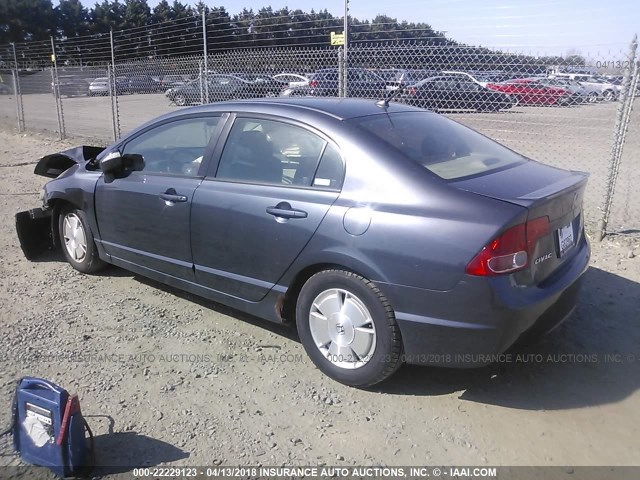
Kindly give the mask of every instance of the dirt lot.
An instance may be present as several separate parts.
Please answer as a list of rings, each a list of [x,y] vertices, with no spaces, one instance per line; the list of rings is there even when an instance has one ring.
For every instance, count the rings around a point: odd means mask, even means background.
[[[38,193],[46,179],[32,175],[33,163],[39,156],[74,144],[31,134],[21,136],[0,130],[0,284],[1,360],[0,367],[0,426],[8,425],[14,381],[24,375],[43,376],[79,393],[85,414],[94,430],[101,474],[127,472],[134,466],[166,464],[175,465],[401,465],[422,464],[477,465],[640,465],[638,446],[640,399],[640,243],[637,237],[612,237],[593,245],[593,258],[575,315],[549,337],[507,362],[479,370],[456,371],[405,366],[389,381],[369,391],[351,389],[327,379],[308,361],[293,329],[274,326],[112,267],[94,277],[80,274],[63,262],[60,254],[53,253],[34,263],[25,260],[18,246],[13,217],[17,211],[38,206]],[[2,438],[0,465],[17,464],[7,438]]]

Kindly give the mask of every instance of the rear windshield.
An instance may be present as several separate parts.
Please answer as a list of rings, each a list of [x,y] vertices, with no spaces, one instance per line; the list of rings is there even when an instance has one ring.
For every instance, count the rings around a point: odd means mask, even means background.
[[[442,116],[429,112],[403,112],[354,118],[350,121],[366,132],[373,135],[443,179],[450,180],[487,173],[526,161],[523,157],[482,135]]]

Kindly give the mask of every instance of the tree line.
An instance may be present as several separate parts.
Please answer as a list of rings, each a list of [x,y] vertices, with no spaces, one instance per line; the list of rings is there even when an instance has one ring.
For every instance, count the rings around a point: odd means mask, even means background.
[[[231,15],[223,6],[209,7],[202,0],[192,6],[175,0],[171,3],[161,0],[154,8],[150,8],[146,0],[102,0],[90,8],[85,8],[79,0],[62,0],[54,7],[51,0],[0,0],[0,46],[17,42],[22,59],[32,59],[45,65],[49,56],[46,43],[52,37],[56,40],[57,56],[68,63],[87,65],[110,62],[110,31],[114,34],[117,60],[152,59],[201,54],[203,47],[202,12],[205,16],[208,53],[224,52],[240,48],[276,47],[289,48],[306,46],[329,49],[330,32],[343,32],[343,19],[332,15],[326,10],[305,12],[298,9],[264,7],[256,11],[246,9]],[[463,45],[435,30],[428,23],[400,21],[387,15],[379,15],[370,21],[349,17],[349,39],[352,44],[386,41],[407,47],[403,49],[404,65],[408,68],[423,63],[424,49],[413,53],[410,47],[412,43],[445,48],[430,59],[446,65],[461,64],[469,68],[490,69],[505,65],[526,67],[534,70],[544,65],[567,63],[567,59],[549,57],[541,58],[497,52],[486,48]],[[569,63],[576,65],[584,64],[584,59],[576,56]],[[0,52],[0,58],[9,53],[7,47]]]
[[[342,19],[334,17],[326,10],[306,12],[301,10],[275,9],[269,6],[256,11],[244,9],[236,14],[229,14],[223,6],[209,8],[202,0],[192,6],[175,0],[171,3],[161,0],[152,10],[145,0],[103,0],[86,9],[79,0],[60,0],[58,5],[54,7],[51,0],[1,0],[0,5],[0,44],[45,40],[51,37],[62,40],[91,35],[108,34],[111,30],[124,31],[198,17],[204,11],[218,44],[231,41],[239,35],[254,36],[265,43],[295,39],[304,44],[318,42],[322,36],[322,42],[327,44],[329,30],[342,30]],[[425,38],[439,39],[446,42],[441,32],[434,31],[427,23],[402,22],[390,17],[381,15],[370,21],[351,18],[350,23],[354,41],[361,40]]]

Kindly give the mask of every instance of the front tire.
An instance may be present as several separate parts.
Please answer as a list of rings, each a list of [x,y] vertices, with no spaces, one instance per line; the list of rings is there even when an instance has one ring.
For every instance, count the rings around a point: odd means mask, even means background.
[[[296,304],[296,320],[298,332],[304,348],[315,365],[329,377],[343,384],[362,388],[371,386],[384,380],[394,373],[401,364],[402,341],[392,308],[383,293],[370,281],[354,273],[340,270],[326,270],[313,275],[303,286]]]
[[[105,263],[99,258],[93,235],[90,229],[85,215],[83,211],[72,207],[63,207],[60,212],[58,219],[59,235],[63,253],[65,258],[70,265],[77,270],[83,273],[93,273],[104,267]]]

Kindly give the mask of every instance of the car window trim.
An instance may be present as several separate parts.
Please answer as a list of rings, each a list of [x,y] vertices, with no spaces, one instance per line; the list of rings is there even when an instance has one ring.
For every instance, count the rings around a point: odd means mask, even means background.
[[[305,123],[285,117],[260,113],[244,112],[230,112],[225,126],[220,135],[219,140],[215,148],[209,165],[209,169],[204,175],[204,180],[252,185],[273,186],[278,187],[328,191],[332,192],[341,191],[343,186],[346,173],[346,161],[341,149],[336,142],[327,135],[311,126]],[[217,178],[221,158],[232,128],[237,118],[247,118],[259,120],[265,120],[276,121],[288,124],[302,128],[320,137],[325,143],[321,154],[318,158],[311,185],[307,186],[251,182]],[[342,177],[337,188],[313,186],[313,181],[321,162],[323,156],[329,142],[335,148],[339,155],[342,163]]]

